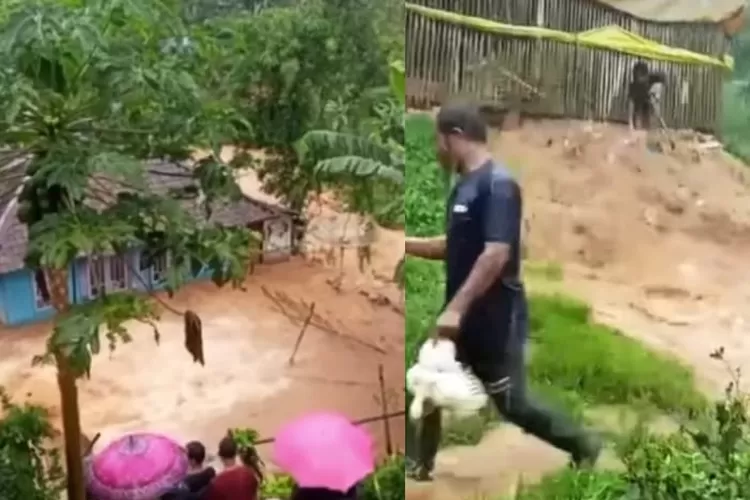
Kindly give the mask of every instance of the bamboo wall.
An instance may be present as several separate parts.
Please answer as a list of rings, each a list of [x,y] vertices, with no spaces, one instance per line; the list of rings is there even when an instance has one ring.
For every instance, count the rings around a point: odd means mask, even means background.
[[[408,11],[406,22],[406,54],[407,92],[410,106],[437,105],[454,96],[468,97],[483,104],[503,108],[514,107],[530,114],[600,120],[627,121],[627,87],[631,69],[637,58],[616,52],[590,49],[552,41],[489,34],[428,19]],[[662,24],[638,20],[589,0],[416,0],[421,5],[514,24],[535,25],[572,32],[613,24],[667,44],[716,56],[724,53],[727,43],[718,25],[692,23]],[[662,106],[664,119],[671,128],[688,128],[717,133],[722,109],[721,92],[725,74],[723,68],[652,61],[649,66],[664,72],[669,79]]]

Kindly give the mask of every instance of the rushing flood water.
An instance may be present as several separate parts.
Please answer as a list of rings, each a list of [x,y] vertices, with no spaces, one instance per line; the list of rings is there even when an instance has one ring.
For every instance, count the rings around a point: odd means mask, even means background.
[[[259,328],[279,331],[279,322],[266,322],[260,325],[249,324],[245,318],[227,315],[204,322],[206,367],[194,363],[183,347],[182,321],[178,318],[163,321],[160,326],[162,340],[157,348],[149,327],[135,323],[130,329],[134,342],[118,347],[114,353],[101,355],[95,361],[92,371],[92,379],[80,382],[80,399],[83,429],[90,435],[100,431],[104,442],[127,431],[142,429],[159,430],[183,439],[195,437],[196,428],[203,427],[240,403],[259,403],[289,388],[290,380],[284,372],[288,351],[257,332]],[[54,370],[50,368],[40,369],[31,367],[29,361],[40,343],[16,341],[13,356],[0,362],[0,378],[15,398],[28,400],[56,409],[59,404]]]
[[[191,308],[202,316],[206,367],[194,363],[184,347],[182,318],[169,314],[160,321],[161,344],[156,346],[150,326],[134,323],[128,328],[134,342],[118,346],[112,354],[104,352],[95,358],[91,379],[79,381],[82,428],[87,435],[103,434],[97,448],[128,431],[143,430],[165,433],[181,440],[202,439],[210,449],[232,427],[254,427],[265,437],[271,436],[285,420],[314,409],[336,409],[356,419],[379,414],[377,366],[385,363],[390,387],[400,389],[403,383],[402,317],[384,308],[375,308],[358,294],[337,294],[319,273],[299,261],[264,267],[252,279],[252,285],[276,286],[300,297],[314,297],[322,314],[342,319],[372,342],[386,341],[383,353],[345,342],[312,327],[306,335],[293,367],[287,363],[300,327],[278,311],[256,286],[248,286],[248,291],[218,290],[208,282],[188,286],[171,303],[180,310]],[[16,402],[29,401],[49,407],[55,424],[59,426],[59,400],[54,367],[31,367],[31,357],[41,352],[51,325],[42,324],[31,327],[0,331],[3,345],[0,354],[0,384],[5,386]],[[394,424],[394,435],[402,434],[402,428]],[[390,406],[396,410],[402,403],[397,401]]]

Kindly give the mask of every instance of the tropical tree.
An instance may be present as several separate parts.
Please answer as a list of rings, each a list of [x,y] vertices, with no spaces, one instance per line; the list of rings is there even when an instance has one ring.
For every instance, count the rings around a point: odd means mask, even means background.
[[[12,190],[21,183],[19,218],[28,225],[29,243],[27,266],[46,278],[51,302],[58,314],[44,354],[35,361],[56,363],[61,395],[69,500],[85,500],[79,438],[81,434],[76,379],[89,374],[92,360],[105,340],[111,348],[130,339],[126,324],[133,319],[153,326],[157,340],[159,309],[150,297],[130,291],[102,295],[86,304],[71,304],[67,286],[71,262],[81,255],[100,256],[136,247],[148,248],[151,260],[171,256],[166,289],[174,292],[199,267],[210,266],[216,285],[241,283],[246,276],[255,238],[245,230],[222,227],[194,218],[182,208],[185,198],[199,198],[208,215],[214,204],[239,195],[232,166],[222,162],[218,154],[222,143],[234,140],[240,127],[246,136],[249,127],[225,102],[208,92],[190,72],[192,52],[163,50],[165,40],[192,39],[189,29],[181,23],[177,6],[152,0],[28,1],[5,7],[0,22],[0,100],[5,104],[0,120],[0,191]],[[175,165],[176,175],[193,180],[192,188],[166,194],[152,190],[148,180],[154,167],[147,159],[158,159]],[[188,311],[185,330],[193,337],[200,334],[200,319]],[[193,148],[208,149],[213,153],[196,165],[188,161]]]
[[[403,63],[399,61],[391,64],[389,95],[373,107],[374,119],[365,120],[362,129],[351,132],[324,130],[313,130],[306,133],[296,145],[301,164],[312,164],[321,186],[327,185],[351,194],[351,205],[356,211],[381,216],[386,213],[392,216],[395,211],[403,215],[403,197],[393,196],[394,192],[402,192],[405,172],[404,137],[404,104],[405,80]],[[379,188],[387,189],[389,201],[384,204],[378,203],[377,192]]]
[[[390,64],[390,85],[385,94],[382,89],[373,89],[368,94],[385,97],[372,105],[364,93],[362,101],[370,112],[370,119],[361,120],[361,127],[354,126],[352,131],[313,130],[306,133],[296,145],[300,166],[312,166],[317,189],[331,188],[344,196],[349,208],[365,218],[365,227],[372,227],[372,217],[381,224],[402,226],[404,214],[403,186],[405,179],[404,119],[405,107],[405,74],[403,62],[397,61]],[[358,243],[358,255],[361,269],[370,259],[370,240]],[[404,258],[397,265],[393,278],[401,287],[404,283]]]

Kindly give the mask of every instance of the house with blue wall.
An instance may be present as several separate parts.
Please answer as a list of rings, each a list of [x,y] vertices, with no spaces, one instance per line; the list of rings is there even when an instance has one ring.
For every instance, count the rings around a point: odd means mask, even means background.
[[[56,314],[50,303],[46,277],[42,271],[32,271],[24,265],[28,244],[28,231],[26,226],[18,220],[18,196],[21,187],[20,183],[16,191],[11,187],[0,199],[0,325],[15,326],[50,319]],[[164,287],[166,274],[169,268],[169,256],[148,260],[143,256],[148,249],[136,248],[119,255],[95,256],[83,256],[70,264],[68,285],[69,297],[72,303],[83,303],[105,293],[115,293],[126,289],[141,290],[157,290]],[[249,228],[263,235],[262,261],[277,261],[289,257],[293,247],[294,214],[287,209],[244,196],[241,200],[216,207],[209,222],[229,226]],[[167,163],[161,163],[149,173],[152,191],[168,196],[173,189],[184,189],[192,180],[176,174],[183,172],[185,167]],[[185,200],[185,209],[197,217],[206,218],[197,202]],[[210,278],[211,269],[205,269],[194,276],[196,280]]]

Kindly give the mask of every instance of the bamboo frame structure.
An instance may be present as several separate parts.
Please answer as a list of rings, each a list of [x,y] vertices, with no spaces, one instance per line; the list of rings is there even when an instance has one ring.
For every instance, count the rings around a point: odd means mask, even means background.
[[[488,33],[431,19],[407,10],[406,42],[407,102],[411,107],[426,107],[440,104],[449,98],[464,97],[497,109],[516,109],[528,115],[624,122],[627,117],[627,86],[631,69],[637,58],[620,52],[594,49],[540,38],[516,37]],[[613,24],[663,44],[720,58],[728,49],[728,40],[718,23],[659,23],[638,19],[592,0],[413,0],[415,4],[516,25],[536,26],[571,32],[579,32]],[[722,111],[722,88],[727,71],[717,66],[649,61],[651,67],[667,75],[667,89],[662,102],[662,115],[670,128],[688,128],[716,134],[719,130]]]

